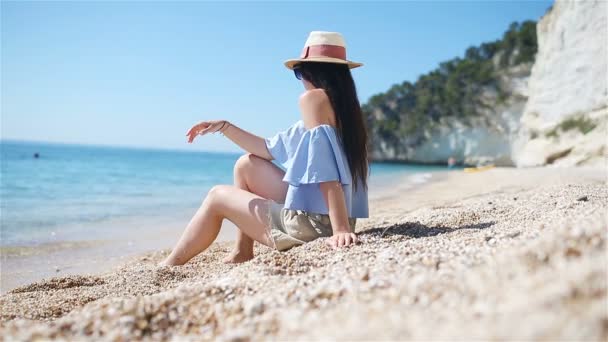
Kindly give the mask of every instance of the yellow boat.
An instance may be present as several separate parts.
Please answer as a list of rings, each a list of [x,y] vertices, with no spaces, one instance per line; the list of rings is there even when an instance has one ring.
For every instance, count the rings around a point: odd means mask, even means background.
[[[464,168],[464,172],[468,173],[472,173],[484,171],[489,170],[494,168],[495,166],[494,164],[490,164],[488,165],[476,167]]]

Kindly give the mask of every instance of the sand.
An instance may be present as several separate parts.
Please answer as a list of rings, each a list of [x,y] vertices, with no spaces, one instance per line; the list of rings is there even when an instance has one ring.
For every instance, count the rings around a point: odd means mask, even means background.
[[[0,247],[0,262],[1,266],[0,289],[0,295],[17,287],[41,280],[45,278],[78,274],[97,274],[121,265],[132,258],[146,252],[170,248],[177,242],[185,226],[196,210],[196,207],[189,212],[179,215],[179,218],[171,217],[164,220],[133,222],[122,220],[113,220],[102,225],[92,225],[87,227],[92,230],[107,231],[107,225],[115,224],[126,231],[118,236],[111,233],[107,233],[107,239],[101,239],[58,241],[30,246]],[[226,219],[216,241],[233,241],[236,237],[236,226]]]
[[[608,194],[605,169],[497,169],[474,174],[451,172],[424,186],[412,189],[399,186],[399,182],[383,196],[376,197],[371,203],[372,218],[358,222],[357,230],[362,243],[339,251],[330,250],[321,239],[281,253],[257,244],[255,259],[242,264],[228,265],[220,262],[231,247],[227,242],[215,244],[183,267],[155,267],[169,251],[165,250],[144,254],[104,274],[53,278],[17,288],[0,297],[2,338],[7,340],[43,338],[129,340],[135,339],[224,340],[382,340],[431,339],[608,340],[607,261],[606,247]]]

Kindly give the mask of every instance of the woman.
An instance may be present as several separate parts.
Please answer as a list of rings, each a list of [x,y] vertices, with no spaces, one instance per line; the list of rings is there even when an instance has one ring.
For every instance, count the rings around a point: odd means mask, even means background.
[[[300,97],[299,104],[303,118],[287,130],[265,139],[243,130],[225,120],[205,121],[194,126],[187,133],[189,144],[198,135],[219,132],[250,153],[239,158],[234,169],[234,185],[219,185],[212,188],[171,253],[161,265],[181,265],[209,247],[218,235],[223,219],[231,220],[239,229],[234,249],[224,262],[237,263],[252,259],[254,240],[276,250],[283,251],[320,237],[327,237],[326,243],[333,248],[345,247],[358,242],[354,231],[356,219],[368,217],[367,179],[368,171],[367,148],[367,132],[350,69],[363,65],[347,60],[343,36],[335,32],[312,31],[299,58],[285,61],[286,67],[293,70],[297,79],[301,80],[306,90]],[[273,160],[283,167],[285,171],[274,164]]]

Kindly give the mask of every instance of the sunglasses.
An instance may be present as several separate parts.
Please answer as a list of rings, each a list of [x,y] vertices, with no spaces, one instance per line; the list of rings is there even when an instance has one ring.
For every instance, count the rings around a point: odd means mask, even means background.
[[[302,80],[302,73],[300,67],[297,66],[293,68],[294,73],[295,77],[299,80]]]

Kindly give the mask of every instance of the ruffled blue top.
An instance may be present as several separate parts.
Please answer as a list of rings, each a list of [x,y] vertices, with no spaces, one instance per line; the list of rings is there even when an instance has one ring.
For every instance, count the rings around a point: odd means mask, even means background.
[[[325,200],[320,189],[319,183],[337,180],[342,184],[348,215],[352,218],[369,218],[368,199],[368,193],[361,183],[354,191],[351,174],[346,156],[337,136],[336,129],[329,125],[320,125],[311,129],[306,129],[304,123],[300,120],[288,129],[278,133],[273,137],[265,139],[266,146],[275,163],[285,170],[283,181],[289,183],[284,208],[305,211],[312,213],[325,214],[329,213]]]

